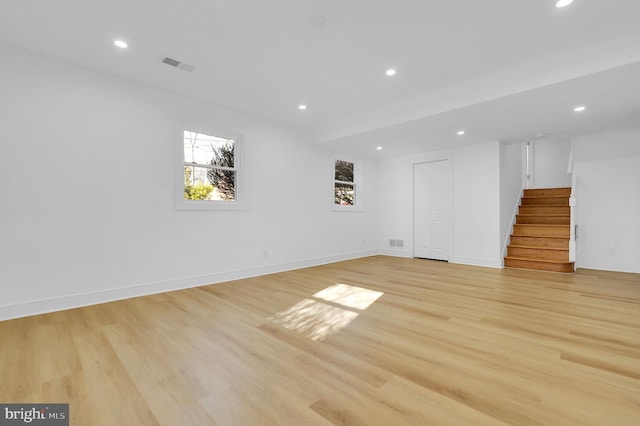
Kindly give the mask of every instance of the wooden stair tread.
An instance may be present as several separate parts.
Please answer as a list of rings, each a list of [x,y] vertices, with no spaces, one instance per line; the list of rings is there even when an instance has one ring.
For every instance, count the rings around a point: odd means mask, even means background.
[[[517,223],[513,225],[515,226],[519,226],[536,227],[552,227],[565,228],[570,226],[571,225],[561,224],[519,224]]]
[[[509,244],[509,246],[507,247],[514,248],[523,248],[527,249],[544,250],[548,250],[563,251],[567,252],[570,250],[567,248],[552,247],[538,246],[523,245],[513,244]]]
[[[560,204],[538,204],[530,205],[532,204],[526,205],[522,205],[519,207],[567,207],[569,206],[568,203],[564,203]]]
[[[566,214],[557,214],[559,213],[551,214],[529,213],[518,213],[518,216],[531,217],[567,217],[570,215]]]
[[[564,264],[572,264],[575,262],[568,261],[564,261],[548,259],[543,259],[529,258],[523,257],[505,256],[505,260],[519,260],[533,262],[545,263]]]
[[[535,236],[523,235],[525,236],[519,235],[515,235],[515,237],[519,237],[539,239],[554,239],[565,240],[569,240],[569,237],[564,237],[544,236]],[[568,226],[566,225],[561,225],[564,226]]]
[[[520,213],[516,215],[516,225],[536,224],[543,225],[543,224],[550,225],[561,225],[570,226],[570,214],[559,213],[549,214],[540,213],[530,214]]]
[[[556,191],[571,192],[571,187],[549,187],[547,188],[528,188],[524,190],[526,194],[526,192],[545,192],[552,191],[550,192]]]
[[[534,207],[538,208],[555,207],[569,207],[568,204],[540,204],[536,205],[520,205],[520,207]]]
[[[521,199],[521,206],[546,205],[553,205],[568,206],[570,201],[570,197],[566,196],[523,196]]]

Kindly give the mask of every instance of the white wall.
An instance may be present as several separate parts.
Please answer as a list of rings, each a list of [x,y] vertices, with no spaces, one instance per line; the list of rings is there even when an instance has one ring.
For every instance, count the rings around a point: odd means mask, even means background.
[[[397,157],[380,160],[378,164],[378,227],[378,235],[377,242],[382,254],[394,256],[413,257],[413,166],[408,157]],[[404,240],[404,245],[403,249],[390,247],[389,239]]]
[[[621,128],[619,129],[596,133],[573,139],[572,147],[574,154],[574,163],[592,161],[598,161],[629,157],[640,157],[640,128]]]
[[[500,238],[500,215],[499,142],[485,144],[453,149],[451,153],[453,173],[452,190],[452,253],[451,262],[494,267],[501,267]],[[427,153],[421,156],[401,157],[380,160],[378,167],[378,231],[378,242],[384,254],[409,257],[413,257],[413,163],[425,161],[448,153]],[[389,248],[389,239],[403,239],[405,243],[404,250]]]
[[[25,54],[4,49],[0,61],[0,192],[3,200],[0,215],[0,319],[19,316],[293,268],[375,253],[376,197],[376,163],[363,161],[365,209],[363,213],[332,213],[333,153],[310,144],[306,135],[295,128],[219,106]],[[182,143],[179,137],[183,122],[223,125],[246,133],[246,174],[249,181],[250,210],[241,212],[175,210],[174,201],[175,143]],[[269,258],[263,259],[264,250],[268,250]]]
[[[523,144],[507,144],[501,143],[500,148],[500,230],[501,252],[501,257],[506,256],[506,250],[517,210],[520,200],[523,187]]]
[[[615,131],[590,135],[575,139],[573,143],[576,184],[576,222],[578,226],[578,232],[576,256],[576,267],[640,273],[640,192],[640,129],[622,129]]]
[[[453,262],[483,266],[502,267],[500,232],[500,176],[499,141],[459,149],[454,152],[453,203]]]
[[[533,142],[533,155],[532,188],[540,188],[571,187],[571,176],[567,174],[567,170],[571,149],[571,141],[568,139],[560,140],[542,140]]]

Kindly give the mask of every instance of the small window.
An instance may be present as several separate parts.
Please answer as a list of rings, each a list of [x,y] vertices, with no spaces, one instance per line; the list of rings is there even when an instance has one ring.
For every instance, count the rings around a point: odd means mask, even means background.
[[[238,202],[241,197],[245,196],[239,186],[241,177],[239,165],[242,136],[228,133],[221,134],[207,133],[191,130],[183,130],[180,158],[180,192],[178,196],[178,208],[209,209],[237,209],[241,207]]]
[[[336,160],[335,163],[334,198],[334,205],[345,206],[356,206],[356,194],[355,171],[355,163],[341,160]]]
[[[237,170],[235,166],[235,140],[189,131],[184,131],[184,198],[191,200],[230,201],[236,201],[236,180]]]

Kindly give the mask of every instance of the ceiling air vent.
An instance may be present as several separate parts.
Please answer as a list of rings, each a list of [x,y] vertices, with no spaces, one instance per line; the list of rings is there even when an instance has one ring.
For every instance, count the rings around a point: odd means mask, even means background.
[[[188,72],[191,72],[195,70],[195,67],[192,66],[181,62],[172,58],[168,57],[165,57],[162,61],[162,63],[175,67]]]

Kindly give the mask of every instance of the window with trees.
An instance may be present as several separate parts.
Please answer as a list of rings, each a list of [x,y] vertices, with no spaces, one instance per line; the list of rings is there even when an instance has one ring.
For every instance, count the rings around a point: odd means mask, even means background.
[[[239,191],[239,146],[241,137],[226,135],[216,135],[190,130],[183,130],[182,157],[183,181],[180,206],[188,208],[221,208],[236,206],[240,196]]]
[[[356,192],[355,169],[355,163],[342,160],[335,160],[334,197],[334,205],[341,206],[356,206]]]

